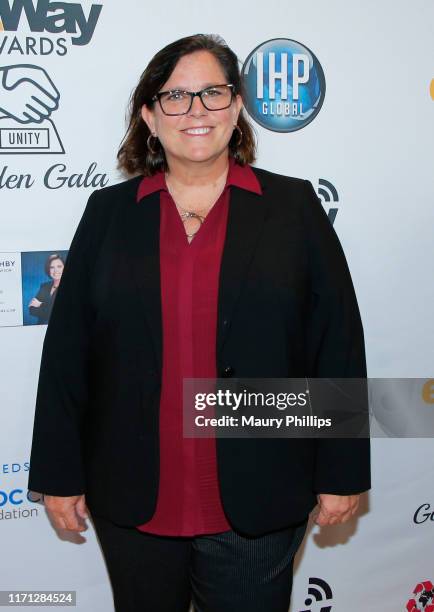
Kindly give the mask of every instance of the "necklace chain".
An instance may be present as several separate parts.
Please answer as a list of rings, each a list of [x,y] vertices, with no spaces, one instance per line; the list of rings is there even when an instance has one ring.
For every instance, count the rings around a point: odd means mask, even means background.
[[[194,211],[189,210],[184,208],[177,204],[169,187],[167,180],[167,173],[165,173],[166,180],[166,184],[170,195],[171,195],[177,209],[183,212],[179,212],[181,218],[184,224],[190,218],[194,218],[199,220],[200,224],[198,230],[190,234],[186,233],[188,238],[193,238],[198,232],[205,218],[205,216],[199,214]],[[214,204],[213,203],[207,210],[208,213]]]

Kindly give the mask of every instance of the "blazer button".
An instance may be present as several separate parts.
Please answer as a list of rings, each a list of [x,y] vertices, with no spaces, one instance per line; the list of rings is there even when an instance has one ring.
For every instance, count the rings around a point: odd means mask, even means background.
[[[226,366],[222,371],[221,376],[224,377],[229,377],[233,376],[234,372],[235,372],[233,367],[229,365],[230,366]]]

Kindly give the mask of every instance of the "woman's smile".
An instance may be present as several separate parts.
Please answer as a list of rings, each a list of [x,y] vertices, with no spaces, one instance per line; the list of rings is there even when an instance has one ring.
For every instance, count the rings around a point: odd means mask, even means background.
[[[196,137],[199,136],[206,136],[211,133],[211,132],[213,128],[209,126],[206,127],[190,128],[183,130],[182,131],[184,135]]]

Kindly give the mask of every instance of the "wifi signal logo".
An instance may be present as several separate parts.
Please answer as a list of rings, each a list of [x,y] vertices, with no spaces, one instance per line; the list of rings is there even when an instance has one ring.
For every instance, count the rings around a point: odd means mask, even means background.
[[[313,603],[327,601],[331,600],[333,596],[331,588],[328,583],[324,580],[320,578],[314,577],[309,577],[309,584],[308,593],[311,597],[306,597],[304,604],[310,608],[303,610],[298,611],[301,612],[312,612],[310,607]],[[330,612],[332,608],[331,604],[321,607],[318,612]]]
[[[322,200],[323,204],[329,205],[331,203],[335,204],[339,202],[339,198],[337,190],[333,184],[325,179],[320,178],[318,182],[319,186],[318,190],[318,194]],[[338,210],[338,208],[332,205],[329,209],[328,214],[329,220],[333,226]]]

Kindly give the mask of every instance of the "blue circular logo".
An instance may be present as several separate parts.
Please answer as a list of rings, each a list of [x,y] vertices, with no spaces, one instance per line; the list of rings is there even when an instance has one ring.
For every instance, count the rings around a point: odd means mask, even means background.
[[[289,132],[299,130],[311,122],[319,112],[324,100],[326,87],[323,69],[315,55],[305,46],[294,40],[279,38],[260,43],[249,55],[242,66],[242,74],[245,90],[244,106],[251,117],[264,128],[279,132]]]

